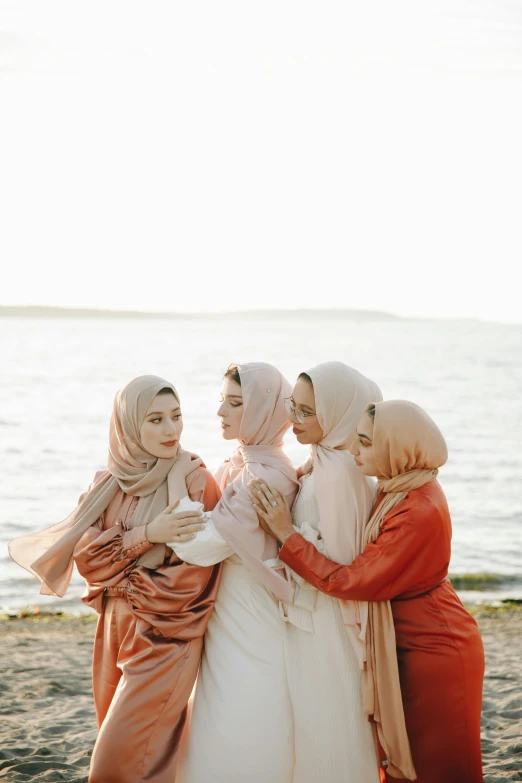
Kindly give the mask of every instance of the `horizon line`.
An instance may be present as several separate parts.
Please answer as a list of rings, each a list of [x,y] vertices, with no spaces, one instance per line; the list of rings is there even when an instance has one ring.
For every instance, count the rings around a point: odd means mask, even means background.
[[[326,308],[322,307],[312,308],[262,308],[249,310],[203,311],[169,311],[125,310],[83,307],[69,307],[58,305],[0,305],[0,317],[13,317],[26,315],[30,317],[44,317],[101,318],[105,317],[116,318],[189,318],[214,317],[231,315],[247,317],[284,315],[289,316],[309,315],[314,316],[331,316],[340,315],[364,318],[368,320],[421,321],[464,321],[510,325],[521,325],[521,321],[501,321],[475,316],[420,316],[398,315],[387,311],[358,308]]]

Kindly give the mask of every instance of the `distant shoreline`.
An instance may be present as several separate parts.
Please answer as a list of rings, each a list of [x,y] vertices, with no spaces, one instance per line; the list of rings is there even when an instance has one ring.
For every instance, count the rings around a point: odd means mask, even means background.
[[[290,309],[208,312],[157,312],[133,310],[112,310],[88,308],[69,308],[31,305],[25,306],[17,305],[9,306],[0,304],[0,318],[69,319],[154,320],[214,320],[223,318],[249,320],[300,320],[304,318],[320,321],[335,319],[351,322],[398,323],[432,323],[436,324],[451,323],[482,324],[514,327],[522,326],[522,322],[501,321],[484,319],[473,317],[452,317],[400,316],[388,312],[373,310],[332,308],[333,309]]]
[[[130,318],[157,319],[193,319],[226,317],[257,318],[292,317],[296,318],[309,317],[313,318],[340,317],[352,320],[358,320],[401,321],[405,319],[387,312],[365,310],[341,309],[256,310],[248,311],[206,312],[191,313],[179,312],[126,311],[82,308],[68,308],[41,306],[0,306],[0,317],[64,318],[105,318],[126,319]]]

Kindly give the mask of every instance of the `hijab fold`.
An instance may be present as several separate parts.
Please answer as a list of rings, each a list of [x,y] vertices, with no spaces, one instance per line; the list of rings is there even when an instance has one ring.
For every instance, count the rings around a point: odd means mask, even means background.
[[[293,586],[284,578],[283,565],[278,559],[278,545],[273,537],[265,533],[259,525],[257,514],[253,505],[248,485],[249,481],[257,479],[277,488],[291,505],[299,486],[293,466],[283,450],[283,437],[290,425],[283,400],[291,394],[291,386],[281,373],[270,364],[254,362],[237,365],[241,383],[243,402],[243,413],[239,434],[239,447],[217,475],[222,493],[221,500],[212,512],[212,520],[217,530],[223,538],[234,550],[243,562],[278,599],[289,602],[293,597]]]
[[[162,388],[169,388],[179,402],[179,397],[174,386],[159,376],[147,375],[136,378],[116,394],[110,423],[109,438],[108,472],[98,481],[93,483],[80,499],[78,506],[66,519],[38,533],[20,536],[9,543],[9,553],[16,562],[37,577],[41,583],[40,594],[64,597],[72,576],[74,548],[88,528],[100,518],[119,490],[141,499],[128,525],[132,527],[149,522],[166,508],[169,502],[169,485],[174,479],[174,471],[181,449],[170,459],[157,458],[144,449],[140,440],[140,429],[153,399]],[[140,558],[140,564],[152,568],[162,564],[165,554],[165,544],[156,544]]]
[[[371,403],[382,400],[382,393],[376,383],[342,362],[334,361],[320,364],[305,372],[313,383],[317,418],[323,433],[323,439],[311,448],[311,462],[307,465],[313,470],[315,494],[319,509],[320,531],[325,543],[328,557],[344,565],[350,564],[364,549],[364,530],[372,510],[374,492],[371,482],[358,471],[349,449],[356,437],[356,427],[367,406]],[[346,629],[362,669],[364,661],[365,651],[364,640],[368,607],[366,602],[340,600],[340,606]]]
[[[447,447],[441,432],[429,416],[418,406],[410,402],[397,400],[377,403],[375,407],[373,446],[376,464],[382,477],[378,481],[379,490],[385,494],[372,516],[365,531],[364,545],[375,541],[380,534],[385,516],[412,491],[435,479],[439,468],[447,461]],[[365,712],[375,720],[379,739],[388,759],[387,773],[392,777],[415,780],[416,776],[406,729],[399,677],[393,616],[390,601],[369,602],[366,636],[367,657],[363,674],[363,699]]]

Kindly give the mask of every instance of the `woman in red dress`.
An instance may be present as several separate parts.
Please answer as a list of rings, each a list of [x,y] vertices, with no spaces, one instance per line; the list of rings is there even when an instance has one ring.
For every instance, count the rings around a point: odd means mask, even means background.
[[[337,598],[369,602],[365,635],[367,652],[363,680],[365,706],[379,737],[384,781],[416,780],[420,783],[482,783],[480,724],[484,662],[483,644],[475,621],[465,610],[447,578],[450,557],[451,521],[446,499],[435,476],[448,457],[444,438],[431,418],[415,404],[404,401],[388,401],[369,406],[358,426],[351,452],[361,473],[378,478],[379,495],[365,534],[366,549],[349,565],[336,564],[294,531],[289,510],[280,494],[260,484],[251,486],[259,516],[283,545],[279,557],[293,570],[322,592]]]

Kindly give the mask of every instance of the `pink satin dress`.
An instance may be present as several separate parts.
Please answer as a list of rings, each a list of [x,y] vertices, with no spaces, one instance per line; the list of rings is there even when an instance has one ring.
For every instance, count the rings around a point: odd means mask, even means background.
[[[83,536],[75,550],[75,561],[80,574],[87,580],[87,590],[82,600],[99,613],[93,655],[93,692],[99,732],[91,762],[89,783],[174,783],[179,744],[186,718],[188,701],[195,682],[201,655],[203,637],[217,594],[222,566],[202,567],[184,563],[167,547],[163,564],[153,570],[137,564],[138,558],[153,546],[146,540],[145,525],[129,528],[129,523],[140,499],[120,491],[97,522]],[[221,494],[212,476],[206,472],[206,488],[190,498],[202,502],[206,510],[213,510]]]

